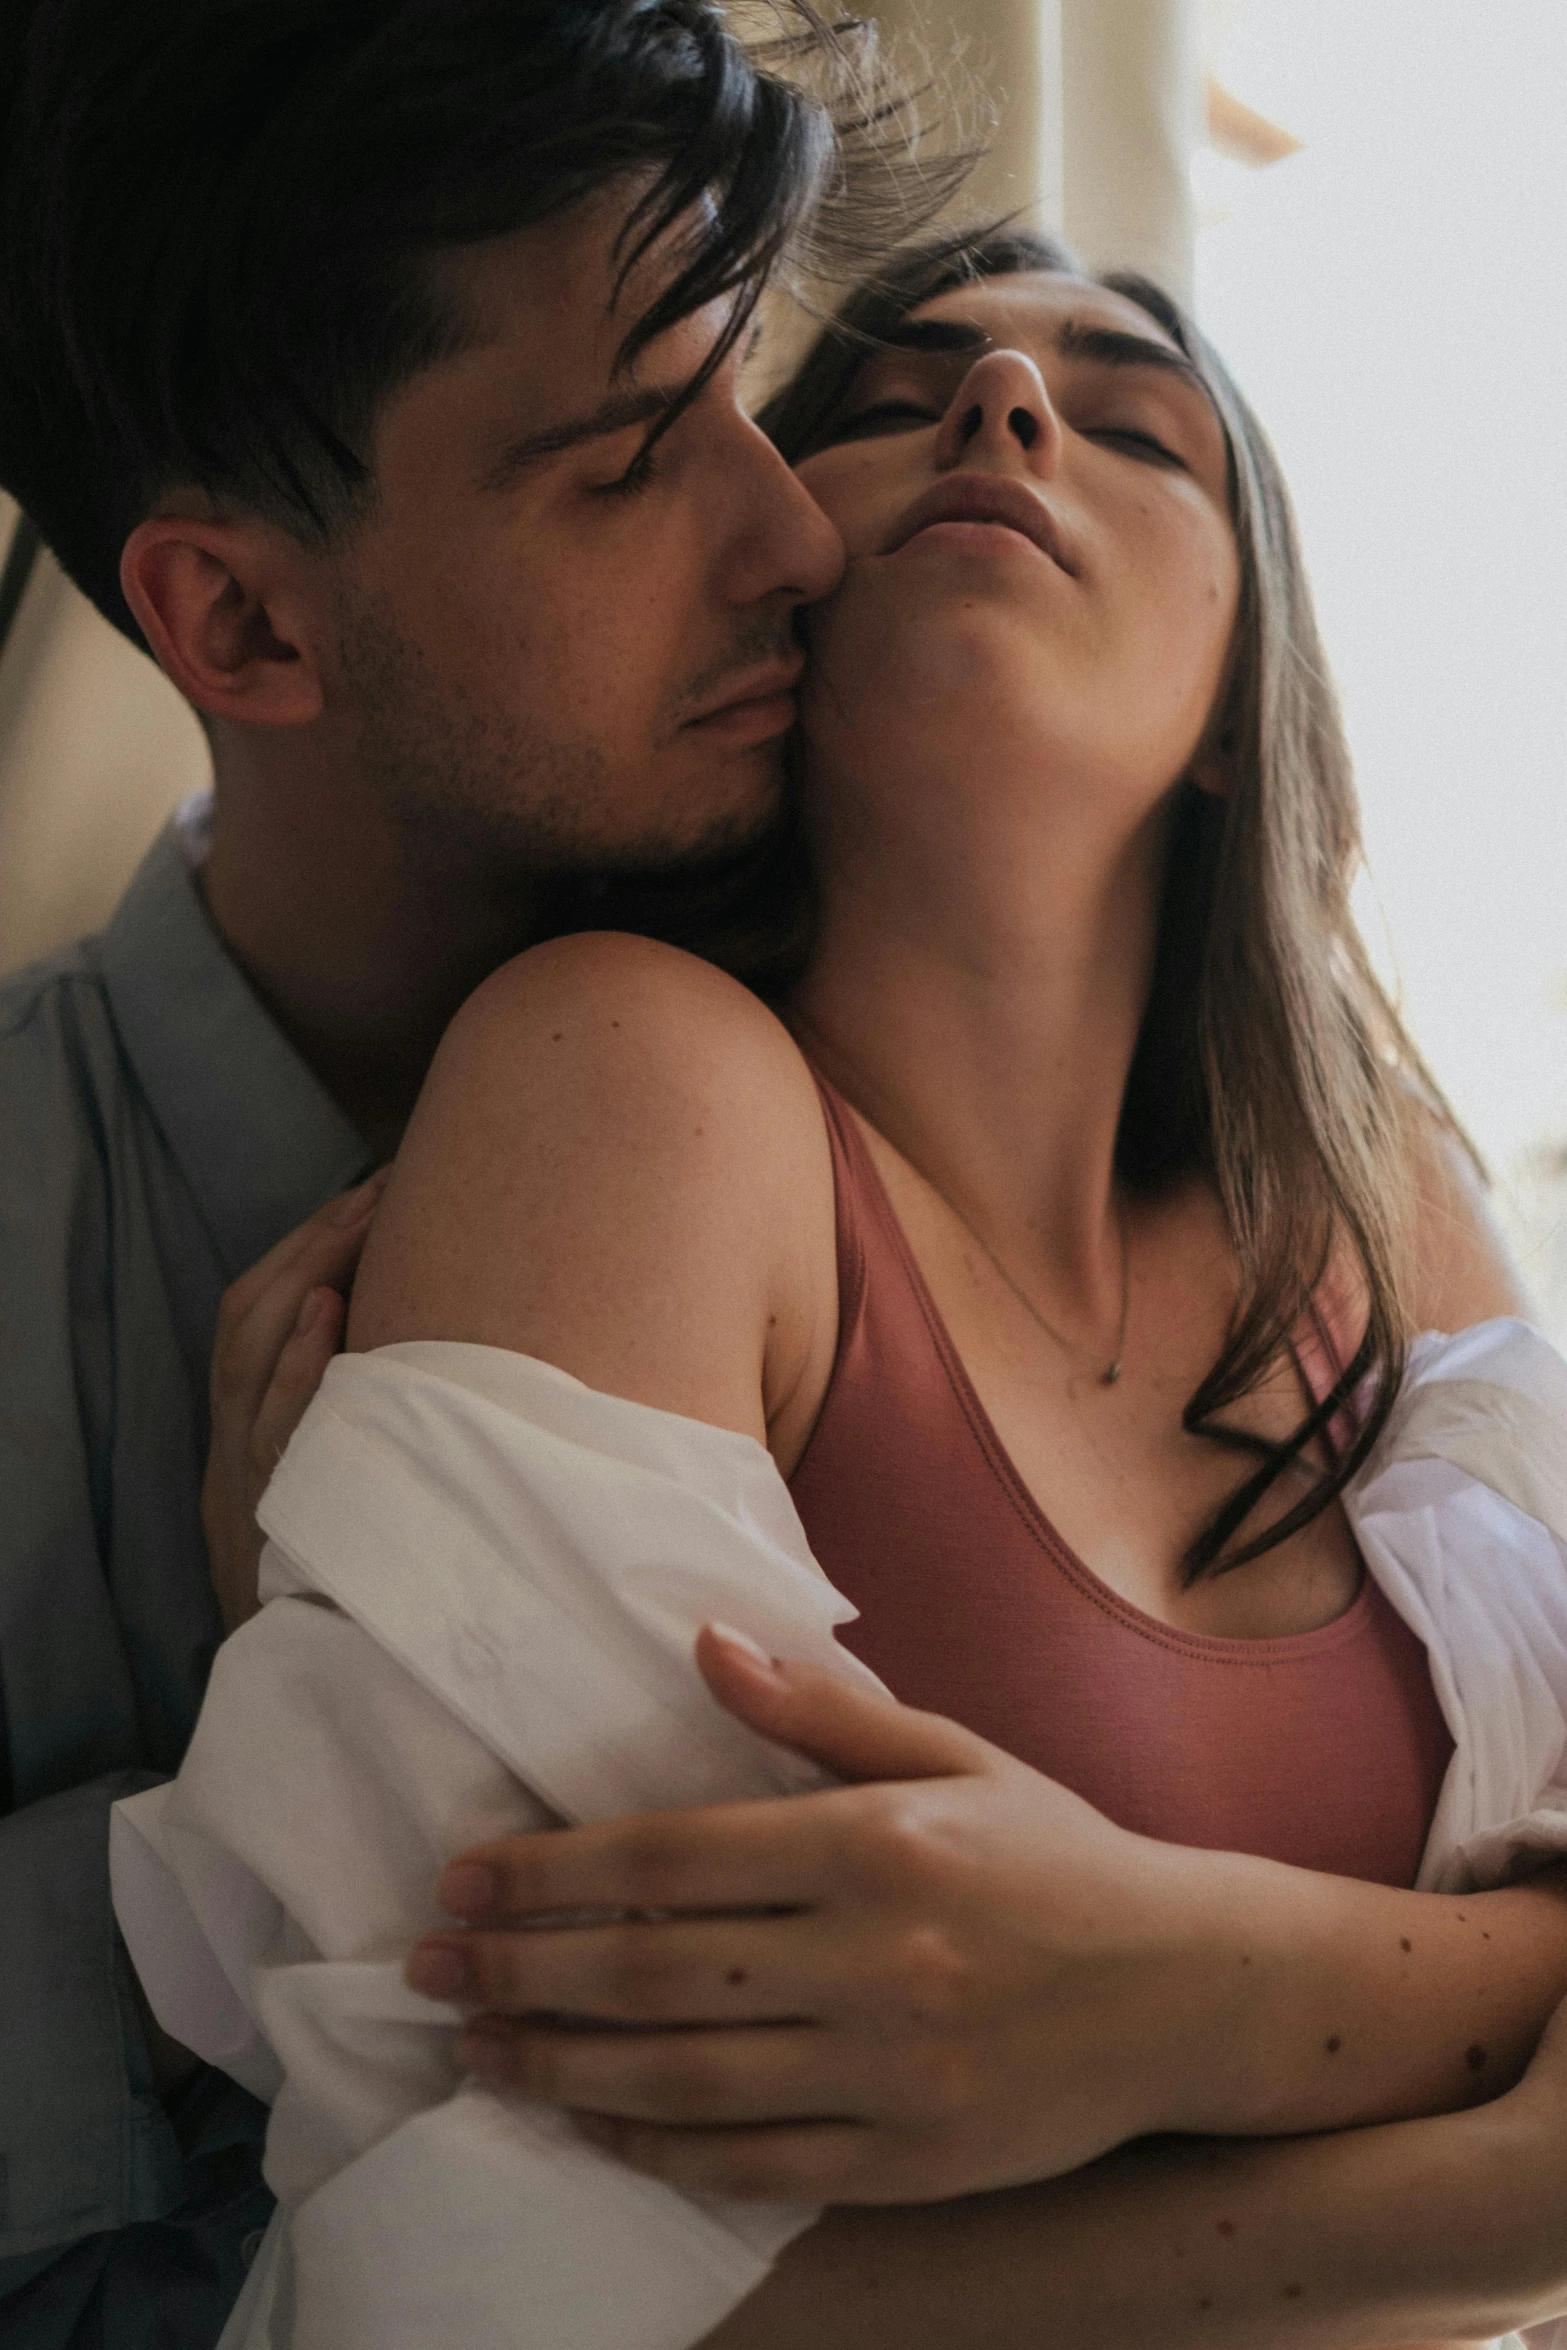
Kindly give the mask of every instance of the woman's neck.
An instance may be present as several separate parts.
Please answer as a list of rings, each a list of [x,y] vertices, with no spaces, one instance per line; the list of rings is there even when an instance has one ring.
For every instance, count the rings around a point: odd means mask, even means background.
[[[963,856],[933,855],[924,874],[907,840],[889,855],[870,843],[859,856],[833,844],[816,950],[791,1007],[802,1041],[824,1073],[1011,1266],[1062,1304],[1090,1308],[1121,1281],[1119,1210],[1114,1187],[1115,1136],[1153,968],[1166,829],[1163,822],[1110,856],[968,839]]]

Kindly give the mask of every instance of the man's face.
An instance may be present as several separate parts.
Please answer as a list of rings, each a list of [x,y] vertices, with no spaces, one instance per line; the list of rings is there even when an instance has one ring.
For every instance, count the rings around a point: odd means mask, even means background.
[[[657,405],[695,375],[726,322],[721,311],[703,311],[661,337],[623,374],[616,364],[625,334],[672,264],[656,254],[612,310],[612,247],[625,202],[597,199],[571,214],[445,263],[451,294],[478,328],[470,347],[423,372],[385,403],[373,447],[377,504],[331,559],[340,662],[335,692],[357,735],[360,760],[392,817],[432,850],[501,880],[514,873],[679,863],[726,851],[751,837],[775,807],[799,661],[791,614],[835,585],[844,560],[838,536],[739,404],[736,353],[638,465]]]

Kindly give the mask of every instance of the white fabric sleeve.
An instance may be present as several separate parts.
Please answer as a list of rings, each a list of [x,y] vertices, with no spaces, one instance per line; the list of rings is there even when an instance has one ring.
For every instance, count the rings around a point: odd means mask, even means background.
[[[1389,1425],[1344,1500],[1369,1568],[1428,1651],[1433,1684],[1455,1745],[1416,1883],[1424,1890],[1454,1892],[1502,1884],[1567,1852],[1567,1363],[1525,1323],[1502,1319],[1448,1338],[1434,1333],[1417,1340]],[[1496,2345],[1494,2350],[1567,2350],[1567,2322],[1551,2321]]]
[[[1415,1343],[1405,1384],[1373,1456],[1345,1495],[1346,1508],[1371,1572],[1427,1648],[1434,1687],[1455,1745],[1417,1881],[1423,1890],[1454,1891],[1496,1886],[1567,1852],[1567,1364],[1543,1338],[1519,1321],[1484,1324],[1452,1338],[1426,1336]]]
[[[407,1990],[400,1970],[410,1942],[439,1921],[432,1885],[453,1851],[499,1834],[659,1808],[769,1796],[823,1783],[815,1769],[745,1730],[711,1700],[691,1660],[695,1632],[711,1618],[875,1686],[832,1635],[854,1613],[820,1574],[771,1457],[751,1439],[595,1393],[548,1365],[488,1348],[416,1343],[334,1361],[264,1499],[263,1611],[221,1648],[191,1750],[173,1785],[119,1807],[113,1872],[118,1916],[154,2009],[166,2029],[275,2100],[265,2164],[281,2208],[224,2350],[430,2350],[685,2350],[741,2301],[814,2211],[688,2198],[617,2165],[550,2109],[504,2103],[458,2078],[449,2056],[457,2012]]]

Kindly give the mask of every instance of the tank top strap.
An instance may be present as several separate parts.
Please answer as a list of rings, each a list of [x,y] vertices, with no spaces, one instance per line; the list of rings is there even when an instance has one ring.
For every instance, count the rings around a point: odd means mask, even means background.
[[[844,1099],[812,1064],[808,1064],[818,1091],[831,1152],[834,1178],[835,1234],[839,1304],[839,1338],[836,1352],[841,1359],[847,1338],[862,1316],[866,1285],[865,1210],[876,1199],[879,1188],[868,1150]]]

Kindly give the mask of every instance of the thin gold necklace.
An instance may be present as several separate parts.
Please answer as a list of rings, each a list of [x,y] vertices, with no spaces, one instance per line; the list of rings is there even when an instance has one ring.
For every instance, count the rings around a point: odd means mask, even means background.
[[[1068,1355],[1080,1355],[1084,1350],[1055,1329],[1005,1267],[987,1241],[963,1210],[920,1168],[923,1178],[974,1239],[1004,1284],[1037,1325]],[[1117,1202],[1116,1211],[1121,1253],[1121,1301],[1118,1329],[1113,1356],[1097,1379],[1099,1384],[1108,1388],[1118,1382],[1122,1375],[1129,1306],[1129,1252],[1125,1214]]]
[[[1013,1278],[973,1222],[919,1163],[896,1143],[891,1145],[949,1209],[969,1233],[1010,1292],[1044,1333],[1068,1356],[1080,1356],[1084,1351],[1057,1331]],[[1117,1335],[1112,1358],[1097,1378],[1100,1385],[1108,1388],[1118,1383],[1122,1375],[1129,1308],[1129,1248],[1124,1210],[1115,1202],[1121,1257],[1121,1301]],[[820,1045],[827,1042],[805,1014],[795,1008],[790,1023],[795,1031],[803,1030]]]

